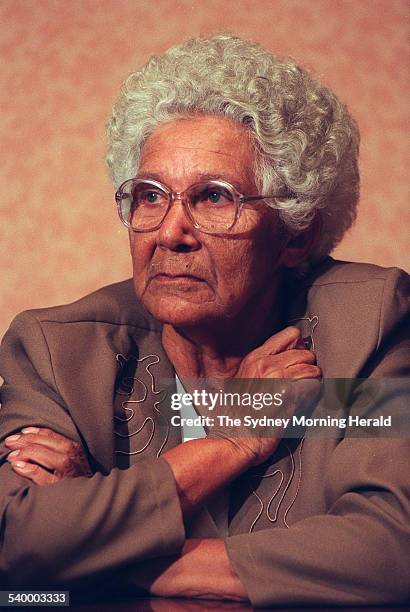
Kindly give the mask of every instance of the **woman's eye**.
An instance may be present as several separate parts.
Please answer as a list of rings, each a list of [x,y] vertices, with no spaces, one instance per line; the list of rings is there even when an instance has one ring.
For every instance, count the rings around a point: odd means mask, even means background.
[[[147,192],[143,195],[145,196],[141,199],[144,201],[146,201],[149,203],[156,203],[159,199],[159,194],[155,192]]]
[[[222,205],[232,202],[232,198],[228,193],[223,190],[215,189],[207,189],[202,195],[201,200],[212,204],[218,204]]]
[[[218,203],[221,199],[222,195],[221,192],[217,191],[211,191],[209,192],[208,193],[208,200],[213,203]]]
[[[160,192],[153,190],[142,190],[134,192],[134,200],[135,204],[144,205],[158,205],[164,203],[164,195]]]

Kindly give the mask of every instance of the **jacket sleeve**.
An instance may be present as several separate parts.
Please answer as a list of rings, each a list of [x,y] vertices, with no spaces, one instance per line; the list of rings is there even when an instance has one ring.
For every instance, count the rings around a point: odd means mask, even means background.
[[[145,458],[127,470],[114,469],[106,475],[98,473],[89,478],[66,479],[48,487],[37,487],[15,473],[5,459],[9,451],[4,444],[5,437],[30,424],[48,427],[78,441],[82,441],[68,410],[56,389],[46,341],[34,316],[29,313],[24,313],[15,319],[3,341],[0,356],[0,373],[4,380],[0,413],[0,581],[11,588],[29,588],[62,585],[68,587],[94,580],[100,583],[129,564],[149,558],[177,554],[182,547],[185,536],[180,505],[173,474],[166,461],[160,458]]]
[[[336,445],[323,472],[326,512],[291,524],[289,529],[262,530],[251,534],[241,534],[227,537],[225,541],[230,560],[255,606],[290,605],[370,605],[402,603],[410,597],[409,569],[410,565],[410,481],[409,477],[410,445],[408,429],[401,437],[390,438],[386,437],[372,438],[346,437]],[[405,302],[401,291],[402,308],[397,308],[397,292],[391,291],[389,295],[394,296],[389,304],[383,303],[379,337],[376,349],[363,370],[367,376],[394,378],[409,376],[410,346],[408,328],[408,292]],[[397,406],[397,398],[387,383],[385,394],[377,398],[377,415],[382,404],[386,415],[394,413]],[[394,326],[385,322],[383,312],[391,314],[392,309],[404,316],[397,317]],[[402,378],[404,394],[400,400],[409,406],[408,381]],[[372,417],[371,409],[365,416]]]

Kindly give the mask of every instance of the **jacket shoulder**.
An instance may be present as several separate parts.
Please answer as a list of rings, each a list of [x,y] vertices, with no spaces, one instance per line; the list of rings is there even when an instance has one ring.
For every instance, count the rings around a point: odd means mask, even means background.
[[[157,332],[161,330],[161,326],[143,307],[134,293],[132,279],[124,281],[103,287],[71,303],[47,308],[34,309],[23,312],[19,317],[33,317],[40,322],[70,323],[79,322],[93,322],[113,324],[118,326],[125,325],[138,327]]]
[[[308,284],[315,286],[320,286],[328,284],[345,283],[362,283],[380,280],[385,281],[393,285],[397,284],[409,290],[410,276],[403,270],[396,267],[384,267],[372,264],[335,260],[329,256],[321,265],[314,269],[312,273],[308,278]]]
[[[378,335],[378,345],[384,335],[391,332],[399,322],[408,321],[410,310],[410,276],[402,269],[395,267],[383,267],[372,264],[338,261],[329,257],[330,261],[325,263],[324,269],[318,273],[311,284],[310,293],[321,290],[325,295],[330,292],[333,296],[333,302],[337,302],[344,307],[345,313],[340,312],[341,318],[347,317],[351,324],[352,314],[359,321],[373,316],[378,319],[379,326]]]
[[[299,289],[300,295],[306,299],[305,309],[309,317],[314,317],[317,322],[315,333],[317,351],[327,377],[348,377],[357,376],[367,361],[390,346],[391,350],[409,334],[410,288],[409,274],[397,268],[385,268],[375,265],[338,261],[328,258],[323,264],[315,269],[310,277],[306,277],[304,287]]]

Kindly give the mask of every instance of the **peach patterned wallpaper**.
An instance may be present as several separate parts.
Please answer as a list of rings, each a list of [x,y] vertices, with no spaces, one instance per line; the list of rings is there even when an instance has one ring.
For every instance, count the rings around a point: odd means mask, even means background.
[[[119,224],[113,204],[113,192],[104,167],[104,124],[123,77],[154,53],[164,51],[169,45],[198,34],[227,30],[257,41],[279,54],[289,55],[314,71],[348,103],[362,130],[362,196],[358,222],[335,253],[339,257],[410,268],[408,230],[410,224],[406,172],[408,165],[407,141],[409,85],[409,3],[405,0],[74,0],[1,0],[1,139],[2,153],[0,262],[2,273],[0,299],[0,336],[14,315],[23,309],[68,302],[96,288],[131,275],[126,230]]]

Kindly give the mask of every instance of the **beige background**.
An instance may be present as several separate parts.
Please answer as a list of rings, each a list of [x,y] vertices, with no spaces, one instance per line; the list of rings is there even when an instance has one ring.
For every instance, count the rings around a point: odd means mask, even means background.
[[[0,0],[1,40],[1,131],[2,163],[0,225],[0,261],[2,273],[0,303],[0,336],[14,315],[22,309],[68,302],[104,284],[130,276],[126,231],[116,218],[112,190],[104,165],[104,124],[123,78],[153,53],[164,51],[170,45],[197,34],[228,30],[259,42],[276,53],[291,56],[314,71],[348,103],[362,130],[362,196],[358,222],[335,253],[339,257],[410,268],[408,230],[410,224],[406,175],[409,157],[407,141],[409,85],[409,3],[405,0],[68,0]]]

